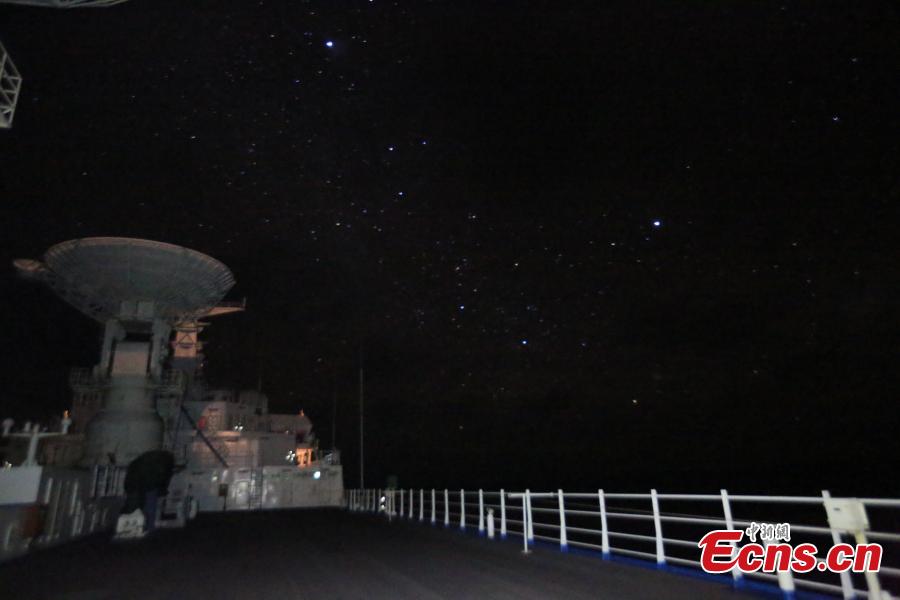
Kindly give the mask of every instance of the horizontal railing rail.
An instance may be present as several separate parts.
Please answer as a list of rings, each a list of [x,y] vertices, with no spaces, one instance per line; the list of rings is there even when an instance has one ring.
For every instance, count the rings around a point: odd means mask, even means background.
[[[571,546],[599,552],[607,559],[616,554],[655,561],[660,568],[669,564],[700,568],[698,540],[713,529],[744,529],[755,523],[790,523],[791,544],[812,541],[821,549],[846,541],[882,543],[884,550],[879,573],[834,573],[817,571],[801,574],[790,571],[743,573],[735,568],[729,575],[738,588],[746,577],[773,583],[787,596],[802,588],[849,598],[863,597],[881,598],[881,576],[900,584],[900,499],[869,498],[839,499],[824,491],[821,496],[730,495],[725,489],[716,494],[624,493],[593,492],[581,493],[486,490],[411,489],[354,489],[346,491],[346,506],[353,511],[380,513],[391,519],[404,519],[474,530],[493,539],[498,526],[500,539],[511,534],[522,537],[523,552],[529,552],[536,539],[552,542],[565,552]],[[826,502],[851,499],[864,507],[873,525],[864,531],[852,532],[832,527],[827,517]]]

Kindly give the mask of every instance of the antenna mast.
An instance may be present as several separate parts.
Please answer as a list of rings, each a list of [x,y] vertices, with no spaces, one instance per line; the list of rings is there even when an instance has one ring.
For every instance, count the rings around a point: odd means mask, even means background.
[[[364,479],[364,363],[362,343],[361,342],[360,347],[359,389],[359,436],[360,482],[360,488],[365,490]]]

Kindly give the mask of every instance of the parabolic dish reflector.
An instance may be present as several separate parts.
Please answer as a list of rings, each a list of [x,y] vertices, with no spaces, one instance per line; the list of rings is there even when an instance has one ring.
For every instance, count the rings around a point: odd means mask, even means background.
[[[53,246],[45,253],[43,265],[30,261],[16,261],[16,267],[25,275],[39,277],[51,285],[57,293],[84,313],[100,321],[115,318],[143,321],[162,319],[172,323],[202,317],[217,305],[235,282],[232,273],[223,263],[205,254],[172,244],[139,239],[111,237],[74,239]]]

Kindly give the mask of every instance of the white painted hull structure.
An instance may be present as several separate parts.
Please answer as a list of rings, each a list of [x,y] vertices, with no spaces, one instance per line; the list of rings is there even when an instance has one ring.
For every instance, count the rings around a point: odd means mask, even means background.
[[[65,468],[38,466],[0,469],[0,560],[17,557],[31,550],[54,546],[87,535],[110,530],[115,524],[124,500],[121,487],[124,479],[124,470],[113,468],[93,469]]]

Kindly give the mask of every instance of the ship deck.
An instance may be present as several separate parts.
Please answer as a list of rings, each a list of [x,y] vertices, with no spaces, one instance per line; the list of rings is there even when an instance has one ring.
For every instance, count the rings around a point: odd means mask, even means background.
[[[537,547],[527,556],[514,541],[488,541],[475,535],[404,521],[389,523],[382,518],[336,510],[297,510],[289,511],[202,515],[183,530],[161,530],[144,540],[113,543],[103,534],[20,558],[0,566],[0,584],[4,597],[79,600],[121,599],[240,598],[388,598],[395,599],[478,598],[543,599],[547,598],[672,599],[739,599],[759,596],[734,590],[729,585],[575,553],[563,554],[552,548]]]

